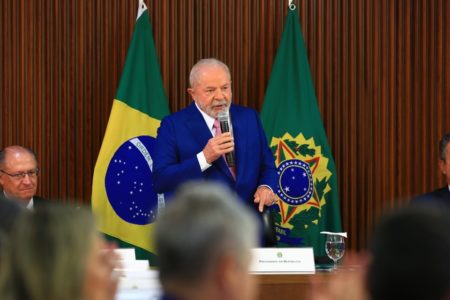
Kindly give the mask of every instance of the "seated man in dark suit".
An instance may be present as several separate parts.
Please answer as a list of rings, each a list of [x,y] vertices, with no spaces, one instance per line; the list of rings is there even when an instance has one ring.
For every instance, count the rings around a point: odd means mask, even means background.
[[[7,147],[0,151],[0,185],[2,189],[1,194],[8,199],[13,199],[25,207],[31,209],[42,204],[43,199],[37,196],[36,193],[38,182],[38,176],[39,172],[38,165],[34,152],[31,150],[21,146],[16,145]]]
[[[439,167],[442,173],[445,175],[447,184],[446,186],[423,195],[417,197],[412,201],[416,204],[432,204],[437,206],[442,207],[450,208],[450,133],[446,133],[442,138],[439,144],[439,152],[440,158],[439,163]]]

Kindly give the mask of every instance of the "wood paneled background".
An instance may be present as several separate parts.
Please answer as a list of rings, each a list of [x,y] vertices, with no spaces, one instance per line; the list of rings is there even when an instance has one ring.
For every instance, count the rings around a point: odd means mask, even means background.
[[[444,185],[444,181],[437,168],[437,143],[442,134],[450,131],[450,0],[298,0],[297,4],[320,108],[337,167],[343,225],[350,235],[349,244],[354,250],[364,247],[373,224],[382,211],[406,202],[409,196],[425,192]],[[0,147],[12,144],[21,144],[35,149],[42,169],[39,191],[43,197],[89,203],[93,169],[103,136],[136,17],[137,0],[1,0],[0,5],[0,127]],[[287,0],[147,0],[164,83],[172,112],[184,107],[190,102],[186,93],[188,72],[193,63],[200,58],[214,56],[228,63],[232,71],[235,102],[260,110],[287,11]]]

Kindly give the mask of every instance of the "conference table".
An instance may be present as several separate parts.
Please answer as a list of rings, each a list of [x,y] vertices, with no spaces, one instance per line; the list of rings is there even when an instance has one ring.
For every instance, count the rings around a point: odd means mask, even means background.
[[[290,300],[294,299],[299,300],[306,299],[310,299],[311,281],[313,280],[321,284],[326,284],[334,276],[335,272],[327,272],[319,271],[314,274],[276,274],[253,275],[258,283],[259,289],[259,299],[262,300]]]
[[[311,274],[253,274],[258,287],[259,300],[293,300],[311,299],[311,289],[313,280],[316,285],[325,286],[336,276],[343,271],[350,272],[357,270],[360,266],[340,266],[337,271],[331,271],[328,265],[316,265],[316,272]],[[149,269],[148,261],[144,260],[136,260],[134,249],[117,249],[115,253],[119,256],[121,263],[121,269],[116,270],[120,276],[117,300],[159,300],[162,290],[159,282],[157,269]]]
[[[328,272],[318,271],[314,274],[275,274],[253,275],[257,281],[259,295],[258,299],[263,300],[297,300],[310,299],[311,283],[313,280],[320,285],[325,285],[337,274],[334,272]],[[161,293],[161,287],[158,280],[157,271],[149,270],[136,277],[131,275],[129,271],[127,278],[122,278],[119,287],[117,300],[159,300]]]

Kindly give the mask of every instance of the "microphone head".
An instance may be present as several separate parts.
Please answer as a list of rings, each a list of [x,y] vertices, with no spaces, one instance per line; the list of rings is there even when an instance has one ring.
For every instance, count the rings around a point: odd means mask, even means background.
[[[229,113],[228,109],[225,109],[221,111],[218,114],[218,118],[219,122],[228,121],[229,117]]]

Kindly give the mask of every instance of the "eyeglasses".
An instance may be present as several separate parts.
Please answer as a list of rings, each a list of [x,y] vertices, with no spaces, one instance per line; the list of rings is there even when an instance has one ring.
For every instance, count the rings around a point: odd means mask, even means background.
[[[17,173],[13,174],[7,172],[3,170],[0,170],[0,172],[1,172],[11,177],[16,180],[20,180],[24,179],[27,174],[29,178],[36,178],[39,174],[39,169],[36,168],[36,169],[26,172]]]

